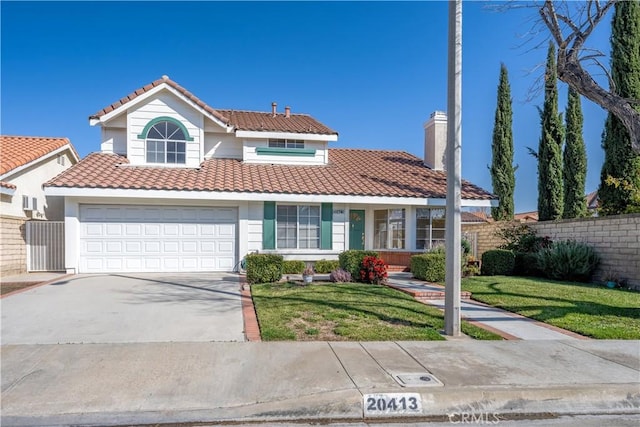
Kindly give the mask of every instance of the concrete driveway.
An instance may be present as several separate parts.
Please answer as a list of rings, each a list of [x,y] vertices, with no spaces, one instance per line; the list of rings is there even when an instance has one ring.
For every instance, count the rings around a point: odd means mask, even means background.
[[[2,344],[114,343],[169,342],[244,341],[239,276],[225,273],[165,274],[151,274],[87,275],[70,276],[60,281],[4,298],[0,302],[2,314],[1,337]]]

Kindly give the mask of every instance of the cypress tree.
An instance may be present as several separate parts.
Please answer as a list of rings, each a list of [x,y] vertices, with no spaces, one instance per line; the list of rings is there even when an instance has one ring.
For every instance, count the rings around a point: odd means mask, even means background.
[[[513,165],[513,144],[512,121],[512,102],[506,65],[501,64],[494,125],[492,143],[492,164],[490,169],[492,180],[493,191],[499,198],[499,206],[492,209],[492,217],[496,220],[512,220],[514,215],[514,209],[515,169]]]
[[[545,96],[543,109],[541,115],[542,134],[539,145],[538,154],[538,212],[539,220],[554,220],[562,217],[563,203],[562,156],[563,131],[562,116],[558,109],[557,71],[555,61],[555,45],[550,41],[545,72]]]
[[[583,138],[583,117],[581,108],[580,95],[570,87],[568,95],[568,102],[566,112],[566,135],[563,159],[564,167],[563,171],[564,185],[564,201],[563,218],[577,218],[586,216],[587,209],[585,195],[585,184],[587,167],[586,150]]]
[[[638,155],[632,149],[630,137],[627,130],[617,117],[609,113],[605,125],[603,136],[603,147],[605,151],[605,158],[601,173],[601,179],[599,191],[600,211],[603,215],[617,214],[632,210],[632,206],[637,203],[634,198],[634,194],[639,190],[638,185],[631,177],[637,176]],[[611,43],[612,47],[611,58],[611,75],[615,93],[626,98],[640,99],[640,2],[636,0],[616,2],[612,25]],[[627,185],[612,185],[612,180],[616,182]]]

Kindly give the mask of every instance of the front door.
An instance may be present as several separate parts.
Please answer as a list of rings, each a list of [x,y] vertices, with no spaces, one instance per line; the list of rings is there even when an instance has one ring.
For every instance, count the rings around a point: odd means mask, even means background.
[[[349,249],[363,250],[365,245],[365,210],[350,210],[349,221],[349,225],[350,229],[349,234]]]

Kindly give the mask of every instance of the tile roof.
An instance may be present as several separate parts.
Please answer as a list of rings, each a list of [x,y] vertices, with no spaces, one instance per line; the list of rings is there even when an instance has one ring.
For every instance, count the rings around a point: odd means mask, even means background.
[[[137,90],[104,108],[88,118],[97,119],[115,110],[148,91],[164,83],[171,87],[204,110],[226,124],[234,127],[238,130],[255,131],[265,131],[320,134],[327,135],[337,134],[337,132],[329,128],[308,115],[291,113],[289,118],[283,113],[279,113],[274,116],[271,112],[260,112],[236,110],[222,110],[212,108],[183,87],[166,76],[161,78]]]
[[[468,223],[482,223],[489,222],[489,218],[487,217],[486,213],[482,212],[475,212],[461,211],[461,222]]]
[[[9,189],[14,189],[14,191],[17,187],[15,185],[8,182],[2,181],[0,181],[0,187],[8,188]]]
[[[203,162],[200,168],[171,168],[140,166],[129,166],[126,157],[116,154],[96,153],[92,154],[44,185],[51,187],[103,188],[190,191],[202,191],[334,195],[383,196],[417,198],[446,198],[446,176],[444,172],[431,170],[423,165],[422,159],[402,151],[359,150],[353,149],[329,149],[329,165],[311,166],[300,166],[245,163],[237,159],[210,159]],[[467,181],[463,181],[462,199],[485,200],[494,199],[493,195]]]
[[[12,170],[25,165],[62,147],[68,144],[77,157],[77,153],[67,138],[44,137],[10,136],[0,135],[0,176]]]

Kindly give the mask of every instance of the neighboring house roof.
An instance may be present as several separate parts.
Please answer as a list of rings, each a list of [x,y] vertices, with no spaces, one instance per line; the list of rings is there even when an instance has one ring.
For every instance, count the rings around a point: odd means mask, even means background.
[[[79,158],[77,153],[67,138],[43,137],[11,136],[0,135],[0,155],[2,160],[0,163],[0,176],[8,173],[20,167],[24,166],[61,148],[68,146],[71,150],[77,161]]]
[[[45,186],[58,187],[132,189],[236,192],[325,195],[347,195],[446,199],[446,172],[432,170],[425,166],[422,159],[402,151],[361,150],[351,149],[329,149],[329,165],[310,166],[299,166],[276,164],[254,164],[235,159],[209,159],[204,161],[198,169],[139,166],[128,166],[127,158],[118,154],[93,153],[76,165],[50,181]],[[462,198],[470,200],[490,200],[496,197],[463,179]]]
[[[532,211],[530,212],[518,213],[514,215],[514,220],[517,220],[523,222],[537,222],[538,220],[538,212],[536,211]]]
[[[201,100],[167,76],[163,77],[151,83],[136,90],[130,94],[90,116],[89,119],[98,119],[132,101],[139,96],[163,84],[170,86],[187,99],[226,124],[233,126],[236,130],[253,131],[265,131],[318,134],[327,135],[337,135],[337,132],[319,122],[307,114],[296,114],[292,113],[288,116],[283,113],[261,112],[214,109]]]
[[[587,209],[591,210],[596,209],[599,207],[598,193],[598,189],[584,196],[586,197],[586,199]]]
[[[15,185],[4,181],[0,181],[0,187],[6,188],[14,190],[17,188]]]
[[[461,211],[461,223],[480,223],[489,222],[487,215],[483,212],[475,212]]]

